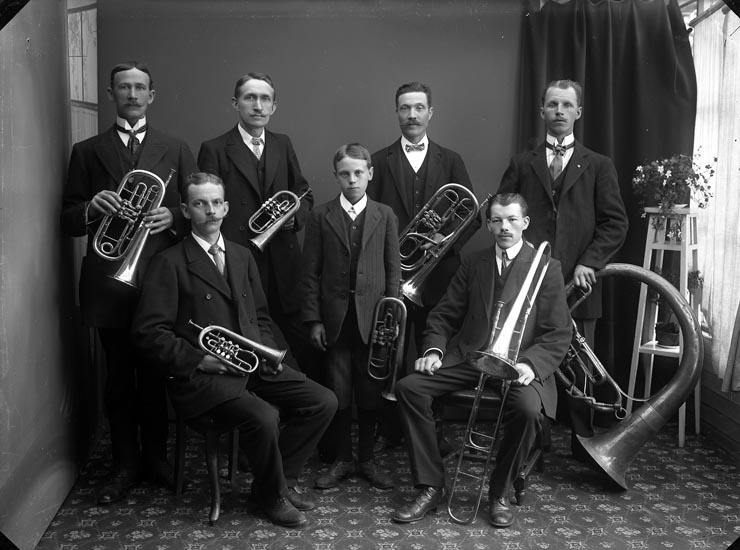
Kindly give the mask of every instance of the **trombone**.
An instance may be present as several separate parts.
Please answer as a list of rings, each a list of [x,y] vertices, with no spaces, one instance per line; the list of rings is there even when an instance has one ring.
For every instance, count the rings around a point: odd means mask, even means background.
[[[515,367],[528,317],[546,273],[550,259],[550,245],[546,240],[538,248],[531,266],[519,292],[503,322],[500,325],[503,302],[496,302],[493,318],[493,331],[484,349],[468,353],[466,361],[481,372],[467,426],[458,455],[458,459],[448,499],[448,513],[455,523],[468,524],[475,520],[482,498],[484,489],[490,473],[490,465],[504,410],[511,381],[519,378]],[[491,436],[476,430],[478,411],[488,378],[503,380],[503,394],[494,430]],[[474,488],[474,504],[472,509],[462,505],[469,501],[469,497],[459,494],[462,477],[478,483]],[[478,475],[471,463],[485,461],[482,473]],[[458,500],[461,504],[461,511],[453,510]],[[460,513],[468,511],[470,515],[464,516]]]
[[[382,398],[392,401],[396,401],[395,386],[399,370],[403,363],[407,309],[402,299],[390,297],[382,297],[376,304],[374,312],[374,322],[370,337],[370,351],[368,359],[367,371],[370,377],[378,381],[387,380],[387,384],[381,394]]]
[[[256,234],[249,242],[262,252],[265,246],[282,226],[298,211],[302,199],[312,191],[310,187],[299,196],[288,190],[281,190],[265,201],[255,213],[248,220],[249,229]]]

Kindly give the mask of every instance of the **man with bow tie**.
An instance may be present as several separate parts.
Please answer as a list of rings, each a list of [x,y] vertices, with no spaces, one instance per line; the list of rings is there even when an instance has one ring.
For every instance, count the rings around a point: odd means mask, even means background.
[[[164,377],[142,362],[135,353],[128,333],[138,296],[138,290],[112,278],[124,260],[110,261],[94,253],[93,238],[103,218],[114,213],[123,205],[117,191],[124,175],[134,169],[148,170],[166,182],[171,171],[176,171],[166,188],[161,207],[149,211],[144,220],[151,230],[137,267],[136,276],[140,281],[150,256],[176,242],[176,231],[184,230],[186,224],[179,209],[179,188],[196,166],[193,154],[183,141],[167,135],[148,124],[146,114],[155,97],[154,85],[149,68],[143,63],[132,61],[116,65],[111,71],[108,98],[116,107],[116,123],[102,133],[74,145],[71,156],[61,215],[62,229],[67,235],[77,237],[88,236],[86,255],[83,259],[80,282],[80,306],[84,324],[96,328],[106,356],[105,404],[109,423],[113,460],[111,475],[97,489],[98,504],[109,504],[123,499],[130,488],[144,477],[164,486],[173,487],[173,471],[166,459],[168,424]]]
[[[457,183],[472,190],[472,185],[462,158],[457,152],[439,145],[427,137],[427,129],[433,114],[431,87],[419,82],[410,82],[399,86],[395,96],[395,108],[402,136],[397,141],[373,154],[374,177],[367,190],[369,197],[392,208],[398,219],[399,233],[403,231],[440,187],[449,183]],[[407,302],[407,342],[412,338],[420,345],[428,314],[441,298],[460,263],[460,251],[466,240],[481,226],[481,218],[476,218],[467,231],[441,260],[421,288],[423,307]],[[378,450],[398,445],[399,434],[396,421],[381,422]]]
[[[583,290],[591,288],[594,292],[572,313],[580,332],[593,348],[596,321],[602,314],[601,285],[596,282],[596,274],[620,248],[626,237],[628,222],[619,187],[616,170],[611,159],[586,148],[573,135],[574,124],[582,115],[582,86],[570,80],[557,80],[549,83],[543,91],[540,113],[546,127],[546,140],[534,149],[514,156],[503,176],[498,193],[518,192],[528,201],[532,221],[525,233],[525,238],[535,246],[546,240],[552,245],[552,256],[560,261],[565,282],[572,281]],[[561,398],[561,403],[567,404],[573,429],[571,449],[576,458],[588,461],[588,456],[574,435],[593,436],[593,413],[586,403]]]

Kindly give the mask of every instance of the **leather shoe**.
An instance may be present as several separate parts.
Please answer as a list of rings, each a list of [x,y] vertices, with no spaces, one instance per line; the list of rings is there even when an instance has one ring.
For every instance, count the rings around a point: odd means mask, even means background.
[[[96,494],[98,504],[105,505],[114,503],[123,499],[131,488],[141,480],[141,476],[138,471],[130,470],[123,470],[116,473],[106,480],[97,490]]]
[[[273,501],[262,505],[262,508],[272,523],[281,526],[291,528],[301,528],[307,526],[308,521],[304,513],[296,508],[286,496],[281,496]]]
[[[359,473],[375,487],[379,489],[386,490],[394,487],[394,483],[390,475],[379,470],[377,465],[373,459],[365,461],[359,463],[358,468]]]
[[[445,491],[443,487],[424,486],[417,494],[413,502],[405,505],[396,511],[392,516],[393,521],[401,523],[408,523],[420,520],[430,511],[436,511],[438,505],[444,501],[445,495]]]
[[[373,450],[374,454],[381,454],[385,452],[392,451],[399,448],[403,445],[403,439],[390,439],[384,436],[378,436],[374,445]]]
[[[313,510],[316,506],[316,503],[309,491],[302,487],[298,486],[288,487],[288,492],[287,496],[289,500],[295,508],[301,511]]]
[[[507,503],[505,497],[496,497],[491,502],[489,510],[489,521],[492,526],[499,528],[509,527],[513,523],[514,517],[513,512]]]
[[[349,461],[337,460],[329,469],[327,473],[317,478],[315,482],[315,486],[320,489],[327,489],[336,487],[339,481],[352,475],[356,472],[354,461]]]

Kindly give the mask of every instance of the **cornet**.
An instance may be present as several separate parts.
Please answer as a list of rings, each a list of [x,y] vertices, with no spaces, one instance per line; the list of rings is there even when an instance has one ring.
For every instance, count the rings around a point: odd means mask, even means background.
[[[124,175],[117,190],[121,203],[116,213],[104,217],[94,237],[93,244],[94,251],[105,260],[114,261],[126,258],[112,278],[134,287],[134,277],[135,271],[145,244],[151,230],[146,225],[144,219],[149,212],[160,207],[168,184],[176,171],[172,168],[166,182],[152,172],[144,170],[133,170]]]
[[[246,375],[256,371],[262,359],[275,369],[281,364],[288,350],[277,350],[246,338],[232,331],[218,325],[210,325],[204,328],[190,320],[187,322],[200,330],[198,341],[200,348],[205,352]]]
[[[403,362],[407,308],[401,299],[390,297],[383,297],[376,304],[374,314],[374,322],[370,337],[370,349],[367,368],[369,376],[376,380],[387,380],[387,384],[381,394],[383,398],[392,401],[396,401],[396,397],[394,392],[398,371]]]
[[[257,235],[249,240],[258,250],[262,251],[268,242],[283,225],[297,212],[300,207],[300,201],[311,192],[310,186],[305,192],[298,196],[287,190],[280,190],[267,200],[261,206],[250,218],[248,222],[250,230]]]
[[[456,183],[450,183],[441,187],[431,198],[403,231],[400,236],[401,269],[404,280],[401,285],[401,294],[417,305],[423,306],[420,287],[434,268],[460,237],[490,199],[491,195],[480,206],[475,196],[468,188]],[[447,230],[451,231],[439,241],[434,238],[436,234],[441,234]]]

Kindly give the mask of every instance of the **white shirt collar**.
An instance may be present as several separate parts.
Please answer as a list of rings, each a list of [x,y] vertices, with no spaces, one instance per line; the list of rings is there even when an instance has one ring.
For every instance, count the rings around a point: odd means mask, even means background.
[[[191,234],[195,241],[207,254],[210,259],[215,263],[215,258],[211,255],[209,251],[212,245],[202,238],[191,231]],[[225,245],[223,235],[219,232],[219,236],[216,242],[221,250],[221,251],[225,253]]]
[[[131,127],[128,121],[120,117],[116,117],[116,125],[126,130],[137,130],[146,124],[146,117],[142,117],[142,118],[136,121],[135,125]],[[126,146],[128,143],[130,136],[128,133],[117,130],[119,137]],[[137,133],[136,136],[140,143],[143,142],[145,136],[147,132],[147,130]]]
[[[563,138],[561,145],[563,146],[567,146],[575,141],[574,134],[572,133]],[[546,136],[546,141],[553,145],[558,144],[557,138],[553,136],[548,133]]]
[[[240,134],[244,142],[247,146],[251,148],[251,140],[255,137],[259,138],[261,141],[263,146],[265,145],[265,141],[264,137],[265,131],[262,127],[262,132],[259,136],[253,136],[243,128],[240,122],[237,126]]]
[[[352,206],[356,215],[358,215],[363,212],[366,207],[367,203],[367,194],[366,194],[354,204],[350,203],[343,194],[340,194],[339,201],[340,199],[340,204],[344,211],[349,214],[349,210]]]
[[[524,243],[524,239],[520,239],[517,243],[506,249],[506,251],[509,263],[510,263],[514,260],[521,250]],[[502,253],[503,249],[500,248],[498,244],[495,244],[495,249],[497,264],[500,267]]]
[[[424,151],[412,151],[407,154],[426,154],[428,149],[429,141],[428,136],[425,134],[421,140],[416,145],[420,144],[424,144]],[[401,138],[401,145],[404,152],[406,152],[406,144],[415,145],[406,138],[406,137],[402,135]]]

